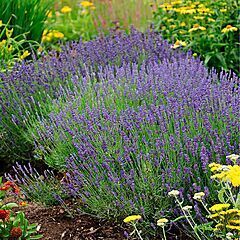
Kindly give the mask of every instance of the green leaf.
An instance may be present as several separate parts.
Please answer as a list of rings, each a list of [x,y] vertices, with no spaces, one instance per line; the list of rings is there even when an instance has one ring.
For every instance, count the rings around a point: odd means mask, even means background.
[[[4,205],[3,204],[2,209],[11,209],[15,207],[18,207],[18,204],[14,203],[8,203]]]
[[[226,202],[224,200],[224,196],[225,190],[223,187],[218,193],[218,198],[221,203],[222,203]]]

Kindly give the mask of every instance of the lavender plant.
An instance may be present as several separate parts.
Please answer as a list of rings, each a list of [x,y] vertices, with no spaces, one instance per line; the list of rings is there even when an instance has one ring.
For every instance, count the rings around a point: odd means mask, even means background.
[[[36,202],[41,203],[47,206],[56,205],[60,203],[55,197],[58,196],[63,199],[65,199],[66,195],[61,185],[59,180],[57,179],[55,174],[50,170],[45,170],[41,175],[37,169],[32,167],[30,163],[26,165],[21,165],[17,162],[13,167],[13,174],[5,174],[6,179],[13,182],[16,182],[19,187],[20,185],[22,194],[28,199]]]
[[[93,81],[98,81],[100,72],[108,66],[122,65],[131,63],[135,63],[139,65],[143,62],[159,62],[167,59],[180,58],[183,53],[174,53],[167,42],[162,40],[161,37],[154,33],[143,34],[132,29],[132,34],[128,36],[124,34],[111,35],[105,38],[98,38],[97,40],[88,42],[70,43],[62,47],[62,51],[59,53],[53,51],[47,55],[43,55],[42,58],[31,63],[27,62],[16,65],[13,70],[0,74],[0,85],[1,89],[0,96],[1,106],[0,111],[1,115],[0,124],[7,133],[6,141],[4,150],[0,154],[1,156],[5,155],[12,156],[13,152],[16,160],[16,151],[21,157],[27,152],[31,151],[33,144],[24,137],[26,133],[26,125],[30,125],[47,115],[53,109],[52,100],[61,98],[64,102],[67,94],[74,95],[74,92],[80,92]],[[84,80],[88,82],[83,85]]]
[[[65,187],[71,196],[78,198],[85,202],[86,209],[79,206],[82,210],[94,213],[101,217],[121,218],[132,213],[140,213],[145,219],[149,219],[148,226],[155,223],[157,218],[161,217],[161,211],[171,211],[171,202],[164,197],[164,193],[173,188],[178,189],[184,194],[183,189],[190,194],[201,190],[208,196],[210,192],[214,199],[217,195],[209,177],[209,171],[207,167],[210,161],[225,162],[225,155],[239,150],[239,113],[240,95],[238,87],[239,79],[235,74],[231,77],[223,73],[219,75],[213,71],[210,74],[200,61],[185,54],[180,60],[165,61],[161,64],[154,62],[139,66],[133,64],[105,69],[104,79],[93,88],[95,97],[89,97],[88,103],[81,98],[72,99],[63,106],[59,105],[58,112],[51,112],[48,119],[42,120],[35,136],[38,152],[45,156],[48,163],[53,166],[63,168],[67,171],[65,182]]]

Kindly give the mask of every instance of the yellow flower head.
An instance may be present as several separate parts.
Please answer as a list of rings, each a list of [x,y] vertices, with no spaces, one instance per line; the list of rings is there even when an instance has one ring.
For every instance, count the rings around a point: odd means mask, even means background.
[[[232,166],[231,166],[230,170],[227,173],[226,180],[230,181],[234,187],[239,187],[240,185],[240,166],[236,165]]]
[[[133,215],[126,217],[123,221],[126,223],[128,223],[132,221],[140,220],[141,218],[141,216],[139,215]]]
[[[64,34],[58,31],[53,31],[53,35],[55,38],[59,38],[60,39],[64,37]]]
[[[60,10],[63,14],[68,13],[72,11],[72,7],[71,9],[69,6],[65,6]]]
[[[208,209],[212,212],[217,212],[221,211],[230,207],[230,204],[216,204],[214,205]]]
[[[206,30],[206,28],[201,26],[198,24],[194,24],[193,27],[188,31],[191,32],[199,30],[204,31]]]
[[[236,31],[239,29],[236,27],[234,27],[230,25],[228,25],[224,28],[223,28],[221,32],[223,33],[234,32],[232,31]],[[230,159],[232,159],[231,157]]]
[[[203,20],[204,18],[204,16],[194,16],[194,19],[197,20]]]
[[[20,57],[21,60],[25,59],[26,57],[30,55],[29,51],[27,50],[25,51],[24,51],[22,55]]]
[[[226,225],[226,228],[233,230],[238,230],[236,231],[240,232],[240,226],[228,225]]]
[[[79,4],[83,7],[92,7],[95,5],[91,2],[87,1],[83,1]]]
[[[13,33],[13,28],[11,29],[6,28],[6,34],[7,38],[11,38],[11,37]]]
[[[183,41],[179,40],[177,40],[171,48],[175,49],[183,46],[183,47],[187,46],[187,43]]]
[[[1,19],[0,22],[0,27],[2,27],[3,23]]]
[[[168,219],[164,218],[162,218],[157,221],[157,225],[161,227],[164,227],[168,221]]]

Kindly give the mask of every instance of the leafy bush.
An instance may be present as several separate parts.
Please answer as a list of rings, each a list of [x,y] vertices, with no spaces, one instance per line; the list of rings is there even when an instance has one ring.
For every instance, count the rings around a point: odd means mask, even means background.
[[[1,0],[0,11],[0,18],[5,24],[9,21],[10,26],[14,29],[13,36],[21,36],[25,34],[27,39],[36,41],[40,43],[42,34],[44,29],[44,23],[47,17],[47,13],[52,5],[53,1],[49,0]]]
[[[208,72],[199,59],[195,59],[189,54],[169,61],[157,62],[151,62],[140,66],[136,64],[124,64],[119,67],[110,67],[99,73],[101,81],[91,85],[92,95],[87,92],[87,97],[71,97],[67,103],[56,103],[56,107],[45,120],[40,122],[35,135],[37,153],[45,157],[48,164],[58,168],[64,168],[67,172],[65,180],[65,186],[71,196],[81,199],[85,204],[86,209],[81,205],[81,209],[105,218],[121,218],[132,213],[139,213],[148,221],[145,226],[150,234],[151,224],[155,224],[157,218],[162,215],[162,210],[166,214],[174,210],[171,206],[171,201],[166,199],[165,194],[173,188],[179,189],[182,195],[194,193],[198,191],[204,191],[207,197],[210,193],[213,201],[217,196],[215,186],[211,184],[210,175],[207,167],[210,161],[225,162],[224,156],[233,151],[239,151],[239,115],[240,93],[238,88],[239,78],[222,73],[218,76],[216,72]],[[191,197],[186,196],[191,201]]]
[[[32,137],[26,132],[26,126],[34,126],[38,120],[47,115],[54,107],[53,100],[59,99],[60,102],[65,102],[67,94],[74,97],[81,93],[77,90],[81,89],[85,90],[90,88],[91,82],[100,80],[105,68],[124,65],[132,62],[140,65],[144,62],[159,61],[166,59],[180,58],[183,53],[174,53],[167,42],[162,40],[157,34],[151,33],[145,35],[134,30],[131,35],[127,36],[123,34],[113,35],[88,42],[70,43],[62,47],[61,53],[51,52],[49,56],[43,55],[42,59],[36,61],[31,63],[25,62],[16,65],[12,71],[8,71],[0,74],[0,85],[1,89],[0,96],[1,103],[0,109],[1,117],[0,121],[4,134],[4,146],[0,154],[1,158],[8,156],[15,156],[11,159],[23,158],[27,158],[33,147]]]
[[[229,1],[222,0],[212,1],[203,0],[195,1],[181,0],[179,1],[173,1],[160,5],[154,13],[154,18],[153,22],[155,26],[156,31],[160,32],[164,38],[168,39],[170,42],[174,41],[173,49],[174,48],[182,47],[187,50],[190,49],[196,54],[200,55],[206,65],[210,67],[222,68],[226,70],[232,69],[237,73],[239,73],[239,55],[238,36],[239,31],[238,6],[237,1],[233,0]]]

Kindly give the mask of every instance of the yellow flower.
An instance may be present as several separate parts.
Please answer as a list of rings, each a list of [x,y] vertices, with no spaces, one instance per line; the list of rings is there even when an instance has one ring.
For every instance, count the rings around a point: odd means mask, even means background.
[[[6,40],[4,38],[0,43],[0,48],[4,46],[6,44]]]
[[[229,220],[229,223],[233,224],[240,225],[240,219],[236,219],[238,220]]]
[[[198,24],[194,24],[193,27],[188,31],[191,32],[199,30],[204,31],[206,30],[206,28],[201,26]]]
[[[53,36],[56,38],[60,38],[60,39],[64,37],[64,34],[58,31],[53,31]]]
[[[232,166],[231,166],[230,170],[227,173],[226,179],[230,181],[234,187],[236,187],[240,186],[240,166],[236,165]]]
[[[197,53],[193,53],[193,57],[197,57]]]
[[[13,28],[11,29],[6,28],[6,34],[7,38],[11,38],[11,37],[13,33]]]
[[[126,223],[128,223],[132,221],[140,220],[141,218],[141,216],[139,215],[133,215],[126,217],[123,221]]]
[[[81,6],[86,7],[93,7],[94,5],[94,4],[88,1],[82,1],[80,4]]]
[[[52,18],[52,11],[49,11],[47,15],[48,18]]]
[[[227,12],[227,9],[220,9],[220,12],[225,13],[223,12]]]
[[[205,18],[202,16],[194,16],[194,19],[199,20],[201,20]]]
[[[176,28],[176,25],[170,25],[170,29],[171,27],[172,29]]]
[[[180,25],[182,27],[186,26],[186,23],[185,22],[181,22]]]
[[[213,219],[214,218],[218,218],[220,216],[218,215],[220,214],[216,213],[214,214],[208,215],[210,216],[208,217]]]
[[[178,5],[182,3],[182,0],[179,0],[171,2],[172,5]]]
[[[60,11],[63,13],[68,13],[72,11],[72,10],[73,9],[68,6],[64,6]]]
[[[3,23],[1,19],[0,22],[0,27],[2,27]]]
[[[214,227],[217,229],[221,229],[224,225],[220,223],[219,223]]]
[[[225,212],[230,215],[231,214],[235,214],[240,213],[240,210],[236,209],[228,209],[230,210],[226,210]]]
[[[162,218],[157,221],[157,225],[161,227],[164,227],[168,221],[168,219],[164,218]]]
[[[234,27],[230,25],[228,25],[224,28],[223,28],[221,32],[223,33],[234,32],[232,31],[236,31],[239,29],[236,27]]]
[[[216,20],[212,18],[208,18],[208,21],[211,22],[215,22]]]
[[[230,207],[230,204],[216,204],[214,205],[208,209],[212,212],[217,212],[221,211]]]
[[[22,55],[20,57],[21,60],[25,59],[26,57],[30,55],[29,51],[27,50],[25,51],[24,51]]]
[[[226,228],[233,230],[236,230],[240,232],[240,226],[226,225]]]
[[[179,40],[178,40],[174,43],[174,45],[170,47],[174,49],[184,46],[183,47],[187,46],[187,43],[183,41]]]
[[[10,45],[7,50],[9,51],[7,52],[12,52],[13,51],[13,47],[14,46]]]

